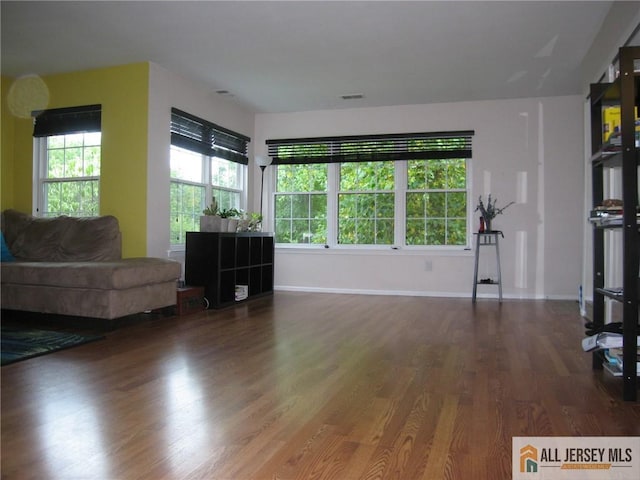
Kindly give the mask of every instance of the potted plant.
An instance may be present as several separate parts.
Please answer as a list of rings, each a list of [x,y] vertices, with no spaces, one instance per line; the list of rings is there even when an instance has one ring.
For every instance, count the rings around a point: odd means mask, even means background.
[[[221,219],[221,231],[232,232],[236,232],[238,225],[238,218],[240,213],[237,209],[233,208],[224,209],[219,212]]]
[[[238,227],[238,231],[249,232],[256,232],[261,230],[262,215],[256,212],[249,213],[240,211],[240,219]]]
[[[210,205],[205,208],[202,213],[204,214],[200,216],[200,232],[217,232],[221,231],[221,215],[219,215],[219,211],[216,199],[212,196],[212,201]]]
[[[502,214],[509,206],[516,203],[512,201],[504,207],[498,209],[496,205],[497,198],[492,200],[491,193],[488,196],[486,207],[482,199],[482,196],[479,197],[478,204],[475,210],[481,212],[481,223],[484,227],[484,231],[489,232],[493,232],[492,225],[492,221],[498,214]]]
[[[248,230],[256,232],[261,231],[261,223],[263,218],[261,214],[256,212],[252,212],[249,217]]]

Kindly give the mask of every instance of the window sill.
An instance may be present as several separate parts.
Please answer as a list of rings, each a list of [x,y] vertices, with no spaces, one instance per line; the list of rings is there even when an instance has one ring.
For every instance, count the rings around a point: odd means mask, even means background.
[[[326,248],[322,245],[304,246],[306,247],[276,245],[275,250],[277,254],[284,254],[335,255],[342,255],[381,256],[391,255],[400,256],[473,256],[473,251],[468,247],[439,247],[427,248],[411,247],[399,248],[386,247],[338,246]]]

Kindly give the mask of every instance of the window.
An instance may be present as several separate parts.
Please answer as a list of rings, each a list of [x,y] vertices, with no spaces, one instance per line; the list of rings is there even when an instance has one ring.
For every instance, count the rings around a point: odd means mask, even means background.
[[[35,119],[34,132],[34,152],[36,179],[35,204],[38,216],[55,216],[64,214],[74,216],[95,216],[99,214],[99,190],[101,158],[101,109],[99,105],[57,109],[34,112]]]
[[[186,244],[186,231],[199,231],[199,218],[205,207],[211,203],[212,197],[216,199],[219,209],[241,209],[244,202],[246,180],[247,148],[248,138],[176,109],[172,109],[171,124],[170,179],[170,237],[172,246],[180,246]]]
[[[360,162],[339,164],[340,178],[340,188],[338,194],[338,244],[381,244],[392,245],[394,241],[395,194],[394,167],[394,162]]]
[[[276,241],[281,244],[371,245],[438,246],[465,246],[468,242],[468,161],[471,157],[471,131],[278,140],[268,140],[269,153],[276,167],[275,214]]]
[[[206,184],[203,180],[204,176],[203,171],[204,160],[202,155],[171,145],[170,160],[171,179],[170,184],[170,213],[172,221],[170,225],[170,232],[171,244],[182,244],[186,242],[185,231],[199,231],[199,217],[204,207],[206,200]]]
[[[328,171],[327,164],[315,164],[313,165],[280,165],[277,170],[277,187],[275,215],[277,238],[279,243],[302,243],[327,244],[327,193]]]

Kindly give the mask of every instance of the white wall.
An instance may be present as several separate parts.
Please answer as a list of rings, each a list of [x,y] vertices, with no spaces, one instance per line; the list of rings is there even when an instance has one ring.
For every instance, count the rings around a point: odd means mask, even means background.
[[[256,115],[253,144],[256,155],[266,155],[266,139],[343,135],[458,130],[474,130],[471,201],[474,205],[478,195],[492,193],[501,206],[513,200],[518,201],[494,221],[494,227],[506,232],[501,247],[504,297],[521,298],[576,298],[581,278],[581,258],[583,235],[583,113],[581,96],[488,101]],[[318,248],[312,251],[297,248],[276,250],[275,288],[346,292],[470,296],[472,287],[473,253],[462,249],[453,252],[388,250],[377,252]],[[273,167],[268,167],[264,187],[273,186]],[[495,288],[480,287],[479,294],[496,294]],[[259,182],[255,182],[254,201],[259,202]],[[265,211],[271,211],[271,198],[265,196]],[[474,214],[472,225],[474,230],[478,215]],[[267,228],[272,228],[271,220],[267,214]]]
[[[149,126],[147,232],[147,255],[152,256],[166,257],[170,248],[169,229],[169,193],[170,175],[169,160],[171,107],[177,108],[249,137],[253,136],[254,114],[239,107],[234,103],[223,97],[153,63],[150,63],[149,96]],[[250,143],[249,148],[250,158],[252,146]]]

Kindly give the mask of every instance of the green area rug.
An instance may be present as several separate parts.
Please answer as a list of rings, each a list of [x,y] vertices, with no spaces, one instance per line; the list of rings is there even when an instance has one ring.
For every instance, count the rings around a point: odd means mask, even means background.
[[[91,335],[81,335],[72,333],[44,330],[3,325],[0,334],[0,357],[2,366],[35,357],[84,344],[104,338],[103,336]]]

